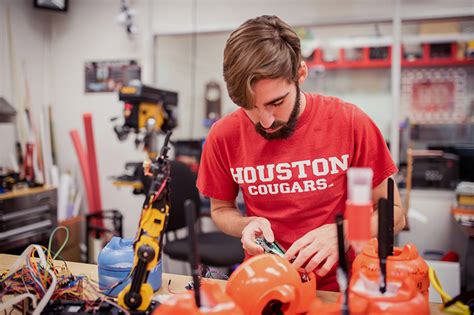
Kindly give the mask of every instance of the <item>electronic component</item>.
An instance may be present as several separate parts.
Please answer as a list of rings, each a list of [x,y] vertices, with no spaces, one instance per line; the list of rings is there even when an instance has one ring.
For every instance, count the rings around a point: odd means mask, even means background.
[[[261,246],[264,250],[265,253],[268,253],[277,255],[281,257],[284,257],[285,251],[276,241],[272,243],[271,243],[267,241],[262,237],[260,237],[256,239],[256,243]]]

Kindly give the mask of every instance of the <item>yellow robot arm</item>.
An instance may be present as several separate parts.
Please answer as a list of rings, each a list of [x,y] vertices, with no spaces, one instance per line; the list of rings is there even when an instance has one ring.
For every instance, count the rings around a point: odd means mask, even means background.
[[[162,244],[169,213],[169,198],[170,162],[167,155],[169,149],[168,144],[171,132],[168,132],[159,157],[154,161],[148,165],[149,169],[145,170],[145,174],[153,177],[149,192],[144,203],[139,224],[139,228],[134,243],[134,260],[132,270],[132,281],[118,294],[118,302],[120,306],[130,310],[144,311],[148,309],[153,295],[153,290],[151,285],[147,281],[149,273],[157,264],[161,257]]]

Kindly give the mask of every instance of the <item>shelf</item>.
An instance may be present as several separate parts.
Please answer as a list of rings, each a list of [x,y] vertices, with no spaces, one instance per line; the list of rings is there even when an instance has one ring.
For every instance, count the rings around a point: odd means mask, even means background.
[[[390,46],[387,46],[387,55],[382,59],[370,59],[370,49],[375,47],[365,47],[361,48],[361,55],[359,59],[355,60],[348,60],[346,57],[346,48],[339,48],[338,60],[331,62],[323,61],[323,53],[322,49],[316,48],[311,59],[306,61],[309,68],[319,70],[353,69],[390,68],[391,66],[391,58],[392,50]],[[452,43],[451,46],[450,57],[441,58],[431,57],[430,44],[424,43],[422,46],[423,55],[419,58],[414,60],[402,59],[401,64],[402,68],[419,67],[429,67],[452,66],[474,66],[474,58],[464,59],[459,59],[455,57],[457,54],[457,43]]]
[[[301,46],[306,46],[306,49],[314,49],[326,47],[329,48],[352,48],[375,47],[391,46],[393,42],[392,36],[358,36],[360,37],[342,38],[337,38],[327,41],[323,44],[322,40],[316,39],[307,39],[302,41],[303,45]],[[417,35],[402,35],[401,40],[402,44],[427,44],[459,42],[466,42],[474,40],[474,33],[462,33],[460,34],[439,34]]]

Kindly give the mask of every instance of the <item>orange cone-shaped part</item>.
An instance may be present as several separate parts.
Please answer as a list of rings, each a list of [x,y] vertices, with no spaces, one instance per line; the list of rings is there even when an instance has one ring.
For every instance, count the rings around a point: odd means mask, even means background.
[[[225,315],[244,315],[244,313],[223,290],[218,283],[213,283],[205,280],[201,282],[201,308],[197,307],[194,299],[194,295],[193,291],[188,291],[171,295],[170,298],[164,301],[157,307],[153,313],[153,315],[195,315],[202,314]]]
[[[412,278],[419,290],[428,301],[429,293],[429,286],[430,284],[428,272],[428,265],[418,253],[415,245],[409,243],[402,248],[398,247],[394,247],[394,255],[387,258],[387,281],[396,280],[402,280],[407,277]],[[368,278],[375,281],[380,279],[380,265],[378,257],[378,240],[374,238],[369,241],[363,252],[356,257],[353,263],[352,268],[353,274],[362,273]]]
[[[285,259],[276,255],[262,254],[251,258],[242,263],[233,273],[229,279],[226,288],[227,293],[240,307],[246,315],[259,315],[273,309],[279,309],[285,314],[306,313],[311,303],[316,297],[316,278],[314,273],[306,274],[301,274]]]

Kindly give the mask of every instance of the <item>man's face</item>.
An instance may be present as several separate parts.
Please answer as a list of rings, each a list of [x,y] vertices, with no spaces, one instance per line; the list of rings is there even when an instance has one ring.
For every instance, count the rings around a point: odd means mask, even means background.
[[[247,115],[255,125],[256,131],[268,140],[283,139],[288,138],[294,131],[299,114],[302,110],[300,102],[300,93],[298,84],[294,83],[290,83],[285,79],[263,79],[256,82],[253,87],[255,95],[255,107],[250,110],[245,110]]]

